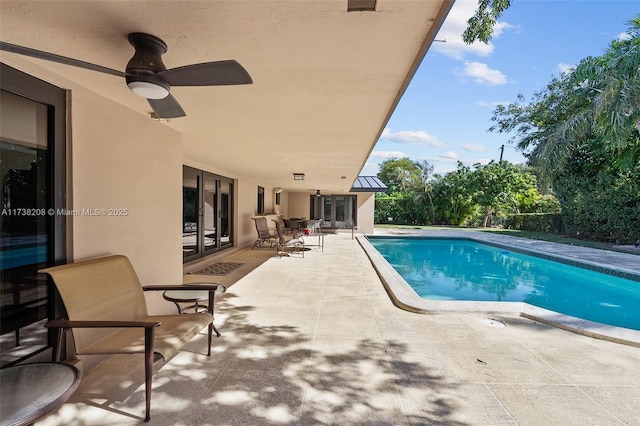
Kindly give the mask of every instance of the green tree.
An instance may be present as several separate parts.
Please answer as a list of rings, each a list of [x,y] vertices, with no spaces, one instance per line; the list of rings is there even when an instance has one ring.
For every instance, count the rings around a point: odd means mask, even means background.
[[[471,44],[476,41],[481,41],[487,44],[492,37],[493,29],[498,19],[502,14],[511,4],[511,0],[478,0],[478,7],[475,13],[467,22],[467,27],[463,34],[463,41],[467,44]]]
[[[421,171],[419,164],[407,157],[401,158],[394,157],[384,161],[380,164],[380,168],[377,177],[388,187],[387,194],[392,194],[401,191],[406,190],[412,186],[413,182],[417,181]]]
[[[519,149],[526,150],[530,164],[540,168],[541,178],[551,185],[560,202],[566,230],[572,235],[597,239],[634,241],[640,228],[640,139],[638,131],[640,116],[640,14],[632,20],[627,39],[613,41],[603,56],[584,58],[574,70],[555,78],[528,103],[519,95],[517,101],[511,105],[498,107],[494,112],[492,131],[515,133],[513,140]]]
[[[376,215],[375,219],[377,223],[393,223],[417,225],[423,225],[431,222],[433,218],[432,188],[430,181],[433,168],[427,161],[414,161],[406,158],[391,158],[381,163],[378,178],[384,182],[388,188],[386,196],[379,196],[376,200]]]
[[[630,21],[629,38],[624,40],[614,40],[603,56],[584,58],[574,70],[555,78],[527,104],[521,94],[513,104],[496,108],[492,120],[496,123],[489,130],[500,132],[515,132],[518,149],[529,150],[529,158],[533,164],[540,166],[547,179],[565,168],[569,160],[584,150],[614,158],[626,169],[632,169],[640,163],[639,127],[640,119],[640,14],[634,19]]]
[[[443,224],[461,225],[471,218],[476,209],[469,186],[469,177],[472,170],[458,161],[456,170],[443,176],[436,175],[433,187],[434,223]]]
[[[605,54],[599,57],[583,59],[568,79],[581,95],[591,100],[579,115],[578,125],[568,126],[567,131],[554,136],[572,141],[584,139],[591,133],[607,144],[610,152],[618,157],[625,168],[630,168],[640,163],[640,148],[637,142],[640,130],[640,14],[626,23],[629,25],[626,39],[612,41]]]
[[[474,165],[475,170],[470,174],[469,185],[473,201],[483,210],[483,226],[486,227],[489,223],[489,219],[494,215],[504,215],[518,212],[518,194],[521,198],[535,188],[535,176],[524,172],[517,166],[505,161],[497,163],[493,161],[486,165]]]

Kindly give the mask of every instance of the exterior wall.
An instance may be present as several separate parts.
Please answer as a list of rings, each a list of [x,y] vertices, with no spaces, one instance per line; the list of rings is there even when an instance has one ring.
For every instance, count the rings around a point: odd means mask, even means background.
[[[99,215],[91,216],[81,213],[70,218],[72,240],[68,242],[72,248],[71,257],[74,261],[112,254],[123,254],[129,257],[143,284],[173,284],[182,282],[181,243],[182,188],[181,135],[177,132],[85,89],[77,88],[72,91],[70,162],[70,181],[69,208],[76,211],[101,209]],[[149,293],[149,313],[167,312],[172,308],[157,294]]]
[[[273,206],[270,211],[274,212],[280,215],[285,218],[288,218],[288,193],[283,190],[280,194],[280,204],[275,204],[276,199],[274,198],[276,197],[275,193],[275,189],[273,189]]]
[[[308,218],[310,217],[310,213],[309,209],[310,203],[309,199],[310,193],[304,192],[289,192],[288,195],[288,213],[287,217],[301,218],[303,217]]]
[[[143,284],[181,282],[181,238],[181,224],[182,170],[180,146],[181,135],[165,126],[86,90],[76,89],[72,95],[71,123],[72,155],[71,167],[72,209],[107,209],[107,216],[73,216],[73,259],[77,260],[115,253],[127,255],[131,260]],[[111,212],[120,215],[110,216],[110,209],[127,209]]]
[[[238,191],[238,202],[236,206],[238,213],[236,217],[239,231],[237,235],[237,245],[240,247],[245,247],[253,243],[257,237],[257,233],[254,222],[250,219],[257,214],[257,196],[258,186],[263,186],[265,189],[265,211],[269,211],[272,202],[269,194],[271,191],[264,185],[248,179],[241,179]]]
[[[367,234],[372,234],[374,230],[374,220],[375,198],[375,193],[357,193],[357,220],[359,232]]]

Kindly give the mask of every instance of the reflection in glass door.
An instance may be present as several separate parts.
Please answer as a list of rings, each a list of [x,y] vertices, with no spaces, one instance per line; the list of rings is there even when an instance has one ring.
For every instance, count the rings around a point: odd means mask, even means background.
[[[217,250],[217,206],[217,181],[214,175],[207,173],[203,173],[204,181],[203,204],[203,209],[202,213],[203,217],[203,237],[204,253]]]
[[[185,260],[200,257],[200,235],[199,228],[200,204],[201,171],[184,166],[183,171],[183,212],[182,235],[183,259]]]
[[[233,181],[227,178],[184,166],[183,171],[183,261],[191,261],[233,245],[232,225],[231,221],[232,217]]]
[[[219,192],[220,196],[220,247],[233,245],[232,230],[230,226],[230,221],[232,217],[232,203],[233,185],[232,181],[228,179],[220,178],[220,188]]]

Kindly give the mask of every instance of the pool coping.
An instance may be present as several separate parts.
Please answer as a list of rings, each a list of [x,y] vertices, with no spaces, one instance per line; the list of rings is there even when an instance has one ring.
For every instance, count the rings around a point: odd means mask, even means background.
[[[526,318],[569,331],[591,337],[636,347],[640,347],[640,331],[607,325],[562,314],[522,302],[492,302],[427,300],[420,297],[406,282],[402,277],[372,245],[366,236],[358,235],[356,239],[367,255],[394,304],[400,308],[412,312],[424,314],[433,314],[456,311],[516,314]],[[497,244],[523,252],[566,262],[569,260],[571,264],[581,263],[589,268],[599,268],[615,269],[608,265],[590,261],[579,262],[574,258],[567,258],[543,249],[522,248],[511,244],[508,238],[498,241],[494,237],[505,237],[493,235],[489,239],[475,232],[453,231],[444,233],[440,232],[400,234],[389,235],[386,237],[441,238],[453,238],[470,240],[482,243]],[[622,268],[623,275],[629,275],[640,282],[640,273]],[[561,248],[562,244],[552,243]]]

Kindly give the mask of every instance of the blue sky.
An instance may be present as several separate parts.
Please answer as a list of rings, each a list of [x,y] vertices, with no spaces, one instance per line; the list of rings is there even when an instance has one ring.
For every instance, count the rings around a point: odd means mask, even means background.
[[[500,159],[500,145],[505,144],[503,159],[515,163],[525,162],[523,156],[507,143],[509,136],[488,132],[495,104],[514,102],[518,93],[522,93],[528,101],[536,91],[541,90],[550,80],[585,57],[602,55],[612,40],[623,36],[629,26],[625,23],[640,13],[640,0],[513,0],[511,7],[502,15],[489,46],[480,42],[470,46],[464,44],[461,39],[467,20],[475,10],[478,0],[457,0],[435,39],[445,39],[446,43],[434,42],[392,116],[360,175],[376,175],[381,161],[393,157],[408,157],[413,160],[426,160],[441,174],[454,170],[458,160],[469,166]]]

